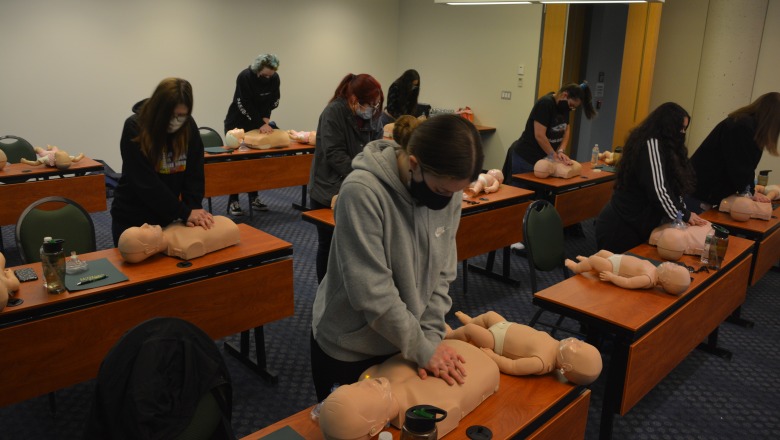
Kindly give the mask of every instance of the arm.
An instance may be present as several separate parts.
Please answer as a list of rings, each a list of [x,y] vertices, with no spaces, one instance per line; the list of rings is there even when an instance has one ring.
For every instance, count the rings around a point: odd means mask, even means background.
[[[151,165],[141,151],[138,143],[132,140],[138,135],[139,131],[135,117],[126,119],[120,143],[120,149],[123,162],[123,170],[128,170],[122,174],[132,189],[145,204],[147,210],[152,211],[163,219],[166,225],[177,219],[187,219],[190,214],[191,208],[179,200],[179,195],[172,192],[160,179],[154,166]]]
[[[676,220],[677,210],[683,212],[683,220],[687,222],[695,221],[691,224],[698,224],[698,216],[690,212],[677,197],[673,196],[667,185],[666,179],[672,177],[664,168],[664,159],[658,139],[652,138],[647,140],[641,156],[644,162],[639,166],[640,179],[642,180],[645,192],[649,200],[663,211],[665,217],[670,221]]]
[[[537,142],[544,152],[548,155],[557,153],[556,152],[550,143],[547,137],[547,128],[548,127],[537,121],[534,121],[534,137]]]
[[[263,97],[259,107],[260,116],[264,124],[269,124],[272,110],[278,107],[280,99],[280,80],[279,75],[275,73],[270,80],[271,84],[269,86],[270,90],[270,95]]]
[[[240,113],[248,122],[247,126],[256,127],[262,125],[260,119],[262,115],[253,95],[253,89],[250,82],[251,78],[250,75],[255,75],[250,71],[244,70],[238,76],[236,82],[236,87],[234,95],[234,99],[237,107]]]
[[[652,288],[654,285],[650,276],[645,274],[634,276],[629,278],[620,276],[611,272],[605,272],[607,271],[599,273],[599,276],[602,281],[608,281],[620,287],[630,289],[641,289]]]
[[[204,159],[204,147],[198,131],[197,125],[193,119],[190,124],[189,145],[187,153],[187,163],[185,173],[185,179],[182,191],[181,199],[184,204],[192,209],[202,209],[202,201],[204,196],[205,190]]]
[[[339,109],[344,103],[335,102],[328,105],[323,112],[319,126],[318,133],[321,137],[321,143],[316,147],[324,149],[326,162],[341,175],[342,179],[352,171],[352,158],[349,153],[349,137],[346,131],[352,129],[348,124],[343,109]]]
[[[488,355],[497,365],[500,371],[505,374],[514,375],[536,375],[545,373],[543,362],[537,357],[518,358],[513,360],[503,356],[498,355],[490,349],[483,348],[482,351]]]
[[[729,183],[734,193],[743,191],[747,185],[753,188],[755,168],[757,164],[758,158],[754,164],[751,159],[753,156],[750,151],[758,148],[753,139],[755,133],[742,121],[733,121],[730,117],[725,131],[723,140],[719,145],[720,150],[725,162],[729,165],[724,168],[726,174],[725,178]]]

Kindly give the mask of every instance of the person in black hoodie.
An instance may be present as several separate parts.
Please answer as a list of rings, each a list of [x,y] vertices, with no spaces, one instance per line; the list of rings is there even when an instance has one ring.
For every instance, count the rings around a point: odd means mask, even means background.
[[[693,196],[702,208],[708,209],[713,205],[717,205],[726,197],[742,191],[749,186],[756,202],[770,202],[766,196],[754,191],[754,180],[755,172],[764,150],[775,156],[778,155],[777,144],[780,133],[780,92],[770,92],[759,97],[752,103],[730,113],[727,118],[717,124],[691,157],[691,162],[696,174],[697,184]]]
[[[257,56],[249,67],[240,72],[236,80],[236,85],[233,98],[229,106],[224,123],[225,133],[233,129],[238,128],[247,131],[258,129],[262,133],[271,133],[277,126],[270,119],[272,110],[278,107],[280,99],[280,78],[277,72],[279,65],[279,58],[273,54],[262,54]],[[228,201],[228,213],[235,216],[244,215],[240,205],[238,194],[230,194]],[[260,201],[257,191],[247,192],[250,208],[260,211],[267,211],[267,206]]]
[[[597,248],[621,254],[648,240],[653,229],[661,224],[675,220],[678,211],[682,212],[683,220],[691,225],[702,225],[707,223],[684,205],[682,197],[693,190],[695,177],[688,156],[684,137],[691,117],[679,104],[668,102],[661,105],[647,116],[629,135],[621,158],[617,166],[614,190],[610,201],[603,209],[596,221],[596,232]]]
[[[161,81],[150,98],[141,101],[133,106],[134,114],[126,119],[120,142],[122,161],[122,176],[115,191],[111,209],[113,242],[116,247],[120,234],[129,227],[149,224],[165,226],[178,220],[189,226],[198,226],[208,229],[213,225],[213,216],[201,207],[205,189],[204,166],[204,148],[195,122],[191,116],[193,101],[192,87],[188,81],[178,78],[167,78]]]

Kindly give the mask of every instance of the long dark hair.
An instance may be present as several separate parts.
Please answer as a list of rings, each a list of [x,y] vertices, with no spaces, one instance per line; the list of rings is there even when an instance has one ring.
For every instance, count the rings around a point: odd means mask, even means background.
[[[639,158],[643,150],[647,148],[647,141],[652,138],[657,139],[662,150],[663,168],[665,172],[664,178],[675,195],[680,196],[692,193],[695,187],[695,174],[688,158],[688,152],[685,142],[685,134],[680,131],[685,128],[684,120],[687,116],[690,124],[690,116],[686,110],[674,102],[668,102],[661,105],[652,112],[636,127],[630,132],[617,168],[615,188],[619,189],[629,184],[629,178],[637,173],[637,169],[640,165]]]
[[[583,110],[587,119],[591,119],[596,116],[597,113],[593,105],[592,98],[592,93],[587,81],[584,81],[580,84],[571,83],[562,86],[558,93],[567,92],[568,96],[573,99],[577,99],[581,100]]]
[[[398,78],[392,83],[397,85],[399,99],[398,108],[401,114],[415,115],[417,106],[420,87],[420,77],[418,72],[413,69],[408,69]],[[413,83],[416,80],[419,84],[415,87]]]
[[[777,144],[780,133],[780,92],[769,92],[759,97],[755,101],[748,105],[736,110],[728,115],[731,118],[736,120],[742,117],[751,117],[755,119],[756,123],[756,132],[754,136],[755,141],[761,149],[765,149],[774,156],[778,156]]]
[[[423,122],[413,130],[407,145],[402,145],[408,154],[413,155],[419,160],[424,170],[438,176],[451,178],[476,180],[482,169],[484,158],[484,154],[480,135],[474,125],[469,121],[457,115],[441,115],[429,119]]]
[[[349,73],[343,78],[337,87],[332,98],[329,101],[329,103],[341,98],[345,99],[351,107],[357,103],[366,104],[372,104],[377,101],[379,104],[376,111],[375,110],[371,119],[378,119],[384,104],[384,97],[380,83],[372,76],[368,74],[359,74],[357,75]]]
[[[138,118],[139,128],[139,135],[133,140],[139,143],[141,151],[153,166],[158,165],[168,148],[168,142],[172,136],[171,145],[174,160],[186,153],[189,141],[189,126],[193,109],[193,96],[191,84],[187,80],[172,77],[163,79],[158,85],[152,95],[141,107]],[[183,125],[173,135],[167,132],[171,119],[174,115],[174,110],[181,103],[188,108],[189,115]]]

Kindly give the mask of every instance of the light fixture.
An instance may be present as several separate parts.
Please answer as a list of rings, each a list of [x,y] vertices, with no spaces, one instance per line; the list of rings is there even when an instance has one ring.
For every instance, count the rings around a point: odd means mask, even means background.
[[[528,4],[613,4],[636,3],[664,3],[665,0],[530,0],[526,1],[504,0],[434,0],[434,3],[445,3],[449,5],[505,5]]]

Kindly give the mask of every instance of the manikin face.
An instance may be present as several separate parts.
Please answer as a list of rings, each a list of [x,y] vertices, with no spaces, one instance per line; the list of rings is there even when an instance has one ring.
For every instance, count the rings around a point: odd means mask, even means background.
[[[398,414],[398,404],[392,396],[389,381],[385,378],[367,378],[356,383],[339,387],[324,401],[320,413],[320,427],[326,439],[367,439],[376,435],[383,429],[390,419]]]
[[[165,238],[159,225],[151,225],[145,224],[139,227],[131,227],[124,231],[120,237],[118,244],[118,248],[124,259],[129,262],[137,262],[141,261],[150,255],[163,251],[166,245]]]
[[[557,364],[563,374],[570,382],[581,385],[586,385],[591,383],[597,379],[602,369],[602,362],[601,355],[595,347],[585,342],[575,338],[567,338],[559,342],[559,350],[557,356]]]

